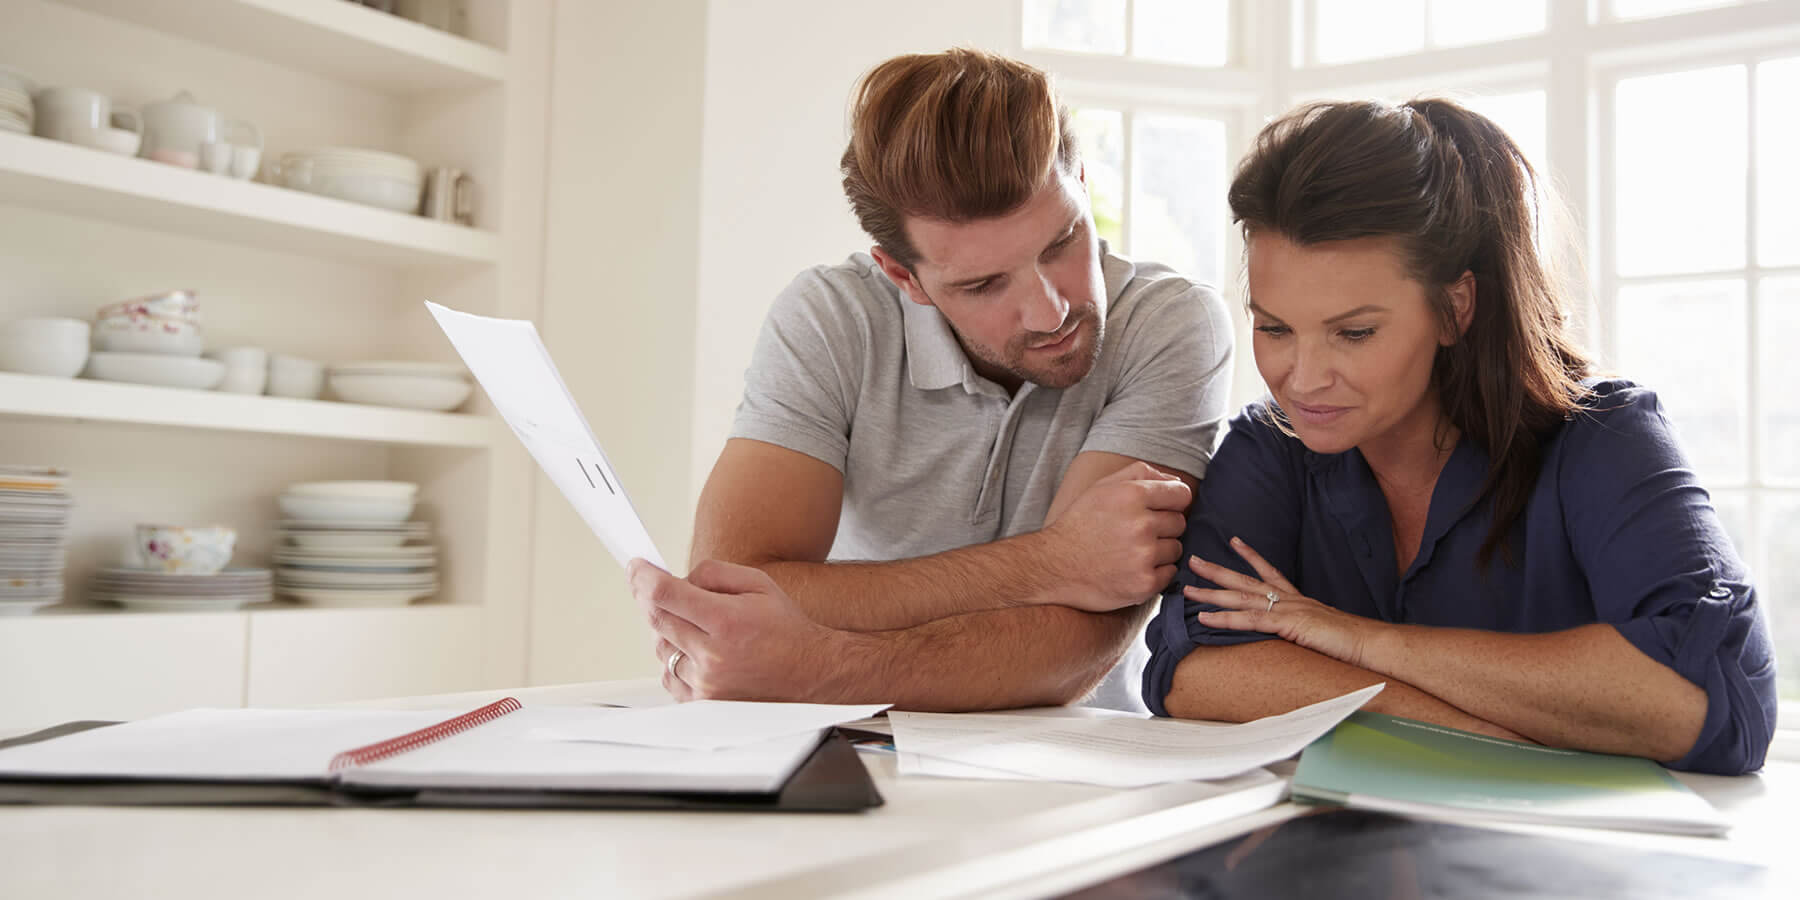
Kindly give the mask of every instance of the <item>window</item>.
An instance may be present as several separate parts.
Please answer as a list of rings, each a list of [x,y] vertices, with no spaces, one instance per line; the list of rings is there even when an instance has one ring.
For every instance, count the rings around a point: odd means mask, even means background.
[[[1028,58],[1065,78],[1065,91],[1077,105],[1097,220],[1114,245],[1188,269],[1234,293],[1239,272],[1223,199],[1228,173],[1259,123],[1305,99],[1362,97],[1404,99],[1420,94],[1452,95],[1499,122],[1562,195],[1578,233],[1552,236],[1586,248],[1592,301],[1577,313],[1584,337],[1608,367],[1655,388],[1737,548],[1751,566],[1777,645],[1787,742],[1800,736],[1800,388],[1800,178],[1800,12],[1787,0],[1310,0],[1178,3],[1172,0],[1022,0]],[[1249,400],[1262,390],[1244,352],[1236,395]]]
[[[1800,374],[1790,342],[1800,331],[1800,129],[1792,110],[1800,109],[1800,53],[1621,76],[1611,80],[1611,166],[1601,171],[1612,200],[1612,252],[1609,349],[1623,371],[1655,388],[1738,547],[1751,564],[1775,634],[1783,697],[1800,701],[1800,402],[1789,386]],[[1694,109],[1689,127],[1669,128],[1667,109]]]

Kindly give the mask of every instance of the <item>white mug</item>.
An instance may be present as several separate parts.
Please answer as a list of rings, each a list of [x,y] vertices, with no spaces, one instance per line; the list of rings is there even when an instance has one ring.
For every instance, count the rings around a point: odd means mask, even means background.
[[[268,353],[261,347],[234,347],[207,351],[206,357],[222,362],[226,365],[226,375],[217,389],[224,392],[259,395],[265,392],[269,378]]]
[[[138,115],[127,110],[113,111],[111,98],[99,92],[75,87],[52,87],[39,90],[32,98],[35,111],[34,134],[55,140],[95,147],[103,146],[98,134],[118,123],[126,123],[126,130],[142,133],[142,120]]]
[[[323,390],[324,382],[324,368],[322,364],[312,360],[272,353],[269,357],[267,391],[269,395],[305,399],[317,399]]]

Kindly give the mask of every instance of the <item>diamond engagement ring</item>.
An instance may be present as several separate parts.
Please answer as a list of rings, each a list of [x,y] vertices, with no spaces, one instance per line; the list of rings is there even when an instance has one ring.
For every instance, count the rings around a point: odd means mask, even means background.
[[[1274,606],[1280,599],[1276,592],[1272,590],[1264,594],[1268,601],[1268,605],[1265,612],[1271,612]]]
[[[677,649],[668,657],[666,669],[670,676],[679,680],[676,670],[679,663],[684,657],[684,651]]]

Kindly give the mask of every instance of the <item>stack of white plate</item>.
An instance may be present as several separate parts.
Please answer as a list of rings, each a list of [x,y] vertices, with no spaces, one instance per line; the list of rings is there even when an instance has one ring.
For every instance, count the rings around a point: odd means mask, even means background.
[[[99,570],[90,590],[90,598],[102,602],[118,603],[129,608],[152,611],[211,611],[235,609],[249,603],[266,602],[271,599],[272,578],[269,569],[229,568],[211,575],[165,573],[157,570],[131,567],[107,567]]]
[[[39,467],[0,465],[0,615],[23,615],[63,599],[67,525],[72,502],[67,490],[68,474],[62,470]]]
[[[0,67],[0,131],[30,134],[34,123],[34,107],[31,95],[35,88],[35,83],[25,76],[7,68]]]
[[[414,505],[417,486],[407,482],[321,482],[292,485],[278,500],[286,517],[278,529],[285,543],[274,552],[276,592],[304,603],[322,606],[399,606],[436,593],[438,587],[436,554],[427,523],[407,521]]]
[[[417,161],[400,155],[365,149],[334,147],[311,151],[284,154],[276,168],[278,181],[287,187],[398,212],[418,213],[423,183],[423,169]]]
[[[329,373],[329,384],[338,398],[347,402],[395,407],[444,411],[451,410],[464,403],[473,388],[462,366],[415,362],[362,362],[333,366]]]

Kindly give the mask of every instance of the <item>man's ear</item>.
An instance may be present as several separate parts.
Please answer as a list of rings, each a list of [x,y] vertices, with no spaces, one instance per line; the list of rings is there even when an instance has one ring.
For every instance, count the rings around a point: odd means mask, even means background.
[[[1439,343],[1446,347],[1457,343],[1466,333],[1472,321],[1477,300],[1477,282],[1471,271],[1465,271],[1458,280],[1450,285],[1447,290],[1453,313],[1456,331],[1455,335],[1442,335]]]
[[[924,306],[933,305],[912,271],[898,261],[879,246],[871,247],[871,255],[886,276],[903,291],[912,302]]]

